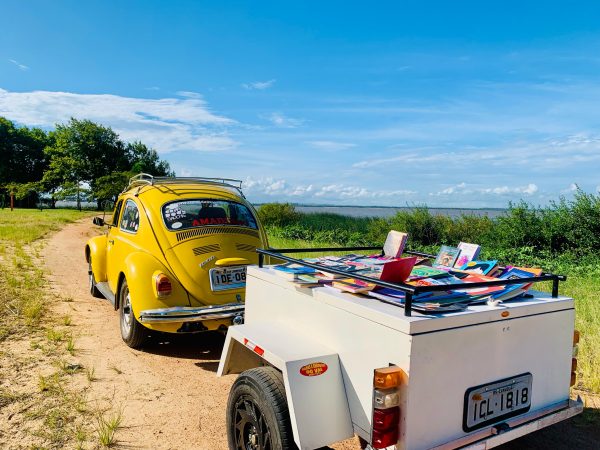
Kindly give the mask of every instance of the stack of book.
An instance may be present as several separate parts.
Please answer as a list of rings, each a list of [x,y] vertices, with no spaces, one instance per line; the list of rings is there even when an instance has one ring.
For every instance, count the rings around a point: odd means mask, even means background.
[[[402,257],[408,234],[391,231],[386,240],[383,253],[379,255],[366,255],[350,254],[342,256],[327,256],[315,258],[308,258],[304,260],[320,266],[318,270],[294,263],[281,264],[273,267],[277,274],[293,282],[298,287],[310,288],[320,286],[329,286],[338,290],[358,294],[364,294],[385,302],[403,306],[405,301],[405,294],[401,289],[382,288],[375,283],[356,279],[357,274],[376,280],[415,286],[433,286],[448,285],[448,289],[432,292],[426,292],[413,296],[413,309],[425,313],[441,313],[461,311],[469,305],[488,302],[492,304],[512,300],[525,294],[532,284],[527,282],[518,284],[469,288],[469,283],[515,279],[526,279],[542,274],[542,269],[509,266],[501,267],[496,260],[479,260],[480,245],[462,242],[456,247],[443,245],[431,265],[427,265],[426,258],[412,256]],[[335,270],[339,273],[332,273],[328,269]]]

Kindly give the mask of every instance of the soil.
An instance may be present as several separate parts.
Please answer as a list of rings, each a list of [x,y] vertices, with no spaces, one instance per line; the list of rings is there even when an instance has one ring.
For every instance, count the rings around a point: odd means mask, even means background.
[[[70,314],[75,330],[77,353],[83,367],[94,368],[97,380],[90,384],[88,400],[111,404],[114,410],[123,412],[122,426],[117,433],[117,447],[137,449],[189,449],[226,450],[225,410],[229,389],[235,379],[235,374],[220,378],[215,375],[225,337],[217,333],[206,333],[193,336],[179,336],[165,338],[140,351],[130,349],[121,340],[117,313],[108,301],[94,298],[88,293],[87,268],[83,253],[85,241],[99,232],[88,220],[67,226],[50,238],[45,250],[45,261],[53,289],[62,296],[72,296],[73,302],[60,302],[56,314]],[[515,442],[503,449],[536,449],[541,448],[568,449],[598,448],[600,433],[598,429],[598,410],[590,408],[587,413],[587,420],[573,420],[534,434]],[[360,449],[357,438],[333,445],[334,449],[355,450]]]

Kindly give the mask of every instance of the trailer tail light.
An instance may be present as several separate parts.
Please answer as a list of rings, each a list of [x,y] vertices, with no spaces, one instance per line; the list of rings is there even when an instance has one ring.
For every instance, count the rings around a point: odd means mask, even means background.
[[[380,431],[392,429],[399,421],[400,416],[399,415],[400,411],[398,406],[384,410],[375,408],[373,416],[373,428]]]
[[[172,285],[170,280],[165,274],[161,273],[156,275],[155,279],[157,296],[160,297],[164,297],[169,296],[172,292]]]
[[[399,394],[396,389],[391,389],[389,390],[375,390],[374,397],[374,407],[384,409],[391,408],[399,405]]]
[[[374,370],[373,383],[374,387],[373,398],[373,408],[371,446],[375,449],[382,449],[397,444],[399,438],[400,428],[400,387],[407,378],[403,370],[394,366]]]
[[[570,386],[572,387],[576,384],[577,376],[577,364],[578,346],[580,339],[580,333],[578,330],[574,330],[573,339],[573,347],[571,365],[571,369]]]
[[[374,387],[378,389],[385,389],[394,388],[400,386],[402,379],[402,370],[396,367],[392,366],[375,370],[374,379]]]

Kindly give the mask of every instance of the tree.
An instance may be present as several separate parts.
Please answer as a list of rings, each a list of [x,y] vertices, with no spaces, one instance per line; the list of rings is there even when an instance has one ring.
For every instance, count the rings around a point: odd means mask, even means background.
[[[48,161],[44,153],[44,148],[51,143],[51,139],[47,133],[37,128],[17,127],[10,121],[0,116],[0,194],[13,193],[17,199],[26,200],[30,203],[36,200],[39,186],[31,184],[39,181],[48,165]]]
[[[146,145],[136,140],[135,142],[127,144],[127,149],[133,163],[131,168],[131,172],[136,173],[147,173],[156,176],[175,176],[175,172],[171,170],[168,162],[160,159],[156,150],[148,148]]]
[[[49,167],[44,174],[44,182],[49,186],[55,186],[59,182],[61,187],[76,186],[78,207],[80,208],[81,196],[80,188],[84,182],[94,191],[96,180],[111,173],[127,171],[132,164],[124,144],[119,137],[111,128],[102,126],[87,120],[79,120],[72,118],[67,125],[57,125],[56,130],[52,135],[54,140],[53,145],[46,147],[45,151],[50,160]]]

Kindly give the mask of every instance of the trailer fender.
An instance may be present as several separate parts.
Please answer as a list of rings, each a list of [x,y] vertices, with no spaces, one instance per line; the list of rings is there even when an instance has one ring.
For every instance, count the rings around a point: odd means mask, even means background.
[[[280,328],[271,324],[247,324],[229,327],[217,375],[221,376],[232,373],[240,373],[245,370],[268,364],[282,371],[295,442],[301,450],[318,448],[353,436],[353,428],[338,355],[322,344],[294,330]]]

